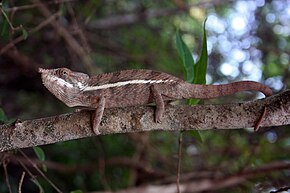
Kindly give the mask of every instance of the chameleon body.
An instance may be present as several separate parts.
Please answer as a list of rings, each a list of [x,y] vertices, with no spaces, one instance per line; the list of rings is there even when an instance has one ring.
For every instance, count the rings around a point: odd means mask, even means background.
[[[158,72],[150,70],[127,70],[118,72],[96,75],[91,77],[84,73],[78,72],[74,72],[66,68],[50,69],[45,69],[39,68],[43,83],[48,90],[69,107],[83,107],[94,110],[92,114],[92,127],[95,133],[99,134],[98,128],[105,108],[121,107],[143,105],[154,102],[156,104],[155,117],[155,122],[160,122],[164,109],[164,101],[170,101],[180,99],[187,99],[191,98],[206,99],[232,94],[240,91],[251,90],[259,91],[268,96],[272,94],[271,89],[265,85],[254,81],[243,81],[220,85],[201,85],[188,83],[183,80],[171,75],[162,72]]]

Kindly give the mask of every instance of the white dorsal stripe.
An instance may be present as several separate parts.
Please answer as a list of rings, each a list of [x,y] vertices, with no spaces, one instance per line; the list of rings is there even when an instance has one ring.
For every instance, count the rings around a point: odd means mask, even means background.
[[[131,84],[147,84],[158,83],[175,82],[174,80],[128,80],[130,81],[125,81],[113,83],[106,84],[102,85],[94,86],[88,86],[83,89],[83,91],[92,91],[97,90],[110,88],[115,87],[119,87]]]

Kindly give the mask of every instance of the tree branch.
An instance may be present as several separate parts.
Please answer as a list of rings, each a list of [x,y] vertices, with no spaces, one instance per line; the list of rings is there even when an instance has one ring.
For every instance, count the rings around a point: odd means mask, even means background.
[[[172,106],[167,106],[161,123],[155,123],[153,118],[154,108],[147,106],[106,109],[99,129],[102,135],[121,133],[126,133],[161,130],[166,131],[218,129],[233,129],[254,127],[262,115],[265,107],[267,107],[267,112],[259,126],[264,127],[268,127],[286,125],[290,124],[290,90],[285,92],[259,100],[234,104],[212,105],[200,105],[190,106],[186,105]],[[31,120],[19,121],[14,124],[8,124],[0,126],[1,131],[0,138],[0,152],[13,149],[48,144],[75,139],[94,136],[93,132],[90,125],[90,116],[89,112],[83,111],[76,113],[64,114],[56,116]]]
[[[53,20],[50,23],[57,33],[61,36],[74,52],[75,54],[79,56],[85,66],[85,67],[90,74],[96,71],[96,67],[93,64],[93,62],[90,56],[86,51],[70,33],[67,29],[58,22]],[[31,0],[37,4],[40,11],[46,18],[48,18],[52,16],[52,14],[45,4],[41,3],[41,1],[37,0]]]
[[[224,3],[224,1],[201,1],[196,3],[188,5],[185,4],[181,5],[182,4],[178,5],[176,3],[176,7],[170,8],[152,9],[154,8],[148,9],[143,10],[145,11],[136,10],[132,13],[128,13],[126,14],[109,16],[107,17],[98,19],[93,21],[86,25],[87,28],[91,30],[104,30],[116,28],[134,24],[139,22],[141,21],[145,21],[151,18],[156,18],[174,15],[187,12],[189,10],[194,7],[201,7],[205,9],[214,5],[218,5],[222,3]]]
[[[255,168],[249,168],[241,172],[233,174],[223,175],[220,177],[212,178],[214,177],[208,178],[198,178],[194,180],[189,180],[180,184],[180,188],[182,192],[190,192],[195,193],[209,191],[209,192],[221,190],[222,188],[233,187],[243,183],[248,180],[256,177],[259,175],[268,175],[272,172],[282,170],[286,170],[290,168],[290,163],[284,162],[271,163]],[[164,185],[146,185],[117,191],[111,192],[113,191],[106,191],[92,192],[95,193],[148,193],[146,192],[155,193],[163,192],[170,193],[177,193],[176,187],[176,183],[171,183]]]

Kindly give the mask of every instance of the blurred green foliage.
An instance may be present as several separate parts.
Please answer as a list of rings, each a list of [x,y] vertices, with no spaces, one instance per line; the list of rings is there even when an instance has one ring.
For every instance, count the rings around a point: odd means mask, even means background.
[[[0,120],[1,122],[6,123],[8,120],[7,115],[6,117],[5,113],[1,107],[0,110]]]

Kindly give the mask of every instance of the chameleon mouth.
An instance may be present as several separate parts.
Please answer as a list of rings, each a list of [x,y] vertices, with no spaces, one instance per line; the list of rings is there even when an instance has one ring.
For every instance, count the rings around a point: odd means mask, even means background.
[[[72,83],[68,82],[65,80],[58,77],[53,74],[53,70],[47,69],[39,68],[39,73],[41,73],[42,81],[45,87],[52,92],[53,92],[56,90],[60,90],[64,89],[68,90],[69,89],[73,89],[75,93],[76,92],[81,92],[88,86],[87,84],[83,84],[80,82],[77,83],[77,85],[75,85]]]
[[[38,71],[40,74],[41,72],[41,76],[43,84],[46,86],[45,81],[46,80],[48,79],[49,71],[48,69],[39,68]]]
[[[48,79],[49,74],[51,74],[51,70],[47,69],[40,68],[39,67],[38,72],[41,73],[42,80],[44,81],[44,79]]]
[[[39,67],[38,72],[42,74],[42,75],[46,75],[47,76],[52,73],[53,70],[40,68]]]

